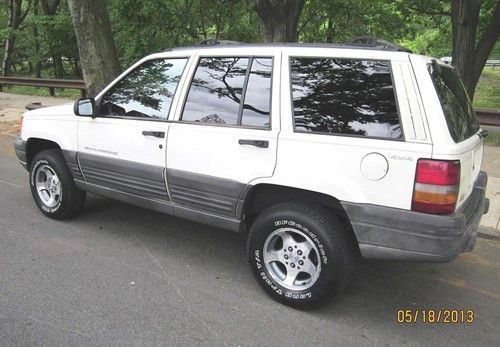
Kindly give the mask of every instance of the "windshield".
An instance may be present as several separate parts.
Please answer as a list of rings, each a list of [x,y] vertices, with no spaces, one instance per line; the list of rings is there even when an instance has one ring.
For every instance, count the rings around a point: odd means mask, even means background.
[[[479,129],[479,125],[477,121],[476,116],[458,73],[454,68],[446,66],[442,66],[435,64],[429,64],[429,71],[439,97],[449,130],[451,136],[456,143],[464,141],[476,133]]]

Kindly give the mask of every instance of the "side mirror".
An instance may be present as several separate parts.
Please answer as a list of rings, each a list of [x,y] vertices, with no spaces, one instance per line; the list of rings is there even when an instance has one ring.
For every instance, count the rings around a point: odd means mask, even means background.
[[[96,110],[95,101],[93,98],[80,98],[75,102],[74,107],[74,112],[77,116],[90,117],[95,118],[96,114]]]

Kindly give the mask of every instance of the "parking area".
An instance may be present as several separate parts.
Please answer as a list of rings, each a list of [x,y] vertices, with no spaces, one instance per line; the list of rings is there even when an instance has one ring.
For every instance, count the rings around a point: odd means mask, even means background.
[[[302,312],[278,304],[266,296],[256,283],[247,264],[245,250],[245,236],[224,231],[94,196],[89,197],[83,214],[72,221],[53,221],[42,216],[33,203],[27,183],[27,174],[17,162],[11,146],[12,137],[0,134],[0,345],[59,345],[124,343],[128,344],[209,345],[335,345],[340,344],[373,345],[449,345],[496,345],[500,339],[498,328],[498,314],[500,307],[500,250],[498,240],[480,238],[474,251],[446,264],[395,263],[378,261],[362,263],[352,284],[341,298],[316,311]],[[397,323],[397,311],[401,309],[451,309],[473,309],[475,321],[470,324]]]

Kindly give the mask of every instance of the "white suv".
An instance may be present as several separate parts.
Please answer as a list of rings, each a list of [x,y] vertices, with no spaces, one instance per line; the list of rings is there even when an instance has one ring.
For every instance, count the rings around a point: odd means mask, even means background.
[[[235,45],[175,49],[146,57],[124,72],[95,98],[80,99],[74,104],[33,110],[24,115],[21,135],[14,143],[18,157],[30,173],[30,185],[36,204],[46,216],[58,219],[72,217],[83,208],[86,191],[236,232],[248,232],[248,252],[250,264],[259,282],[272,297],[283,303],[301,308],[315,307],[340,292],[350,280],[355,254],[366,258],[442,262],[473,249],[481,216],[488,210],[489,202],[485,198],[486,174],[480,171],[485,132],[479,128],[473,110],[456,71],[451,67],[431,58],[388,49],[369,49],[350,46],[298,45],[273,46]]]

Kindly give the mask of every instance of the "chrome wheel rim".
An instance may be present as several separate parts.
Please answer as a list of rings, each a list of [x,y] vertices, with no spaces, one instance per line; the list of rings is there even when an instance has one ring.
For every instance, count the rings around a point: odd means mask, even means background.
[[[61,183],[57,175],[53,169],[47,165],[44,164],[37,170],[35,178],[35,186],[39,197],[43,204],[50,208],[57,206],[61,199],[62,195]]]
[[[315,244],[306,234],[299,230],[292,228],[280,228],[271,233],[267,238],[264,244],[263,251],[263,258],[265,267],[267,271],[278,284],[290,290],[298,291],[305,290],[314,285],[320,275],[321,269],[320,254]]]

